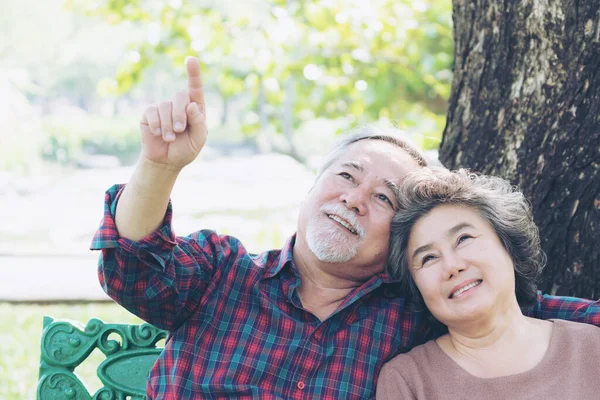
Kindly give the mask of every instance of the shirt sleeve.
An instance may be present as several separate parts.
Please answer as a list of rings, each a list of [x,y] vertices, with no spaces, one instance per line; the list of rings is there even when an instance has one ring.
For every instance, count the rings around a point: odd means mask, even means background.
[[[551,319],[560,319],[600,326],[600,300],[596,301],[572,297],[566,297],[546,295],[538,292],[537,304],[527,311],[527,315],[544,320]]]
[[[418,398],[416,396],[411,390],[408,384],[402,374],[390,365],[384,365],[379,375],[376,390],[376,400],[390,400],[405,399],[409,400]]]
[[[218,235],[212,231],[199,231],[187,237],[176,237],[171,229],[172,207],[170,202],[162,224],[155,232],[136,242],[119,237],[114,218],[118,200],[124,185],[115,185],[106,192],[103,220],[92,241],[91,250],[102,250],[98,266],[99,281],[103,289],[111,298],[131,312],[146,321],[162,329],[173,331],[195,312],[207,287],[214,278],[215,271],[230,267],[231,246],[227,237]]]

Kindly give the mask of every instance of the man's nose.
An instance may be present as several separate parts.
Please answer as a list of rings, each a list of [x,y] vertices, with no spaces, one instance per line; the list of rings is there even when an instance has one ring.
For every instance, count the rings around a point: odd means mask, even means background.
[[[369,194],[368,188],[362,187],[362,184],[346,191],[340,196],[340,200],[349,208],[355,211],[358,215],[363,215],[366,213]]]

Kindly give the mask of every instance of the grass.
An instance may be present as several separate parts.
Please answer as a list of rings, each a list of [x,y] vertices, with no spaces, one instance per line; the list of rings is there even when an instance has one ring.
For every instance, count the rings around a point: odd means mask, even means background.
[[[47,315],[60,319],[67,319],[77,321],[84,324],[93,317],[99,318],[108,323],[141,323],[141,320],[114,303],[58,304],[45,305],[0,303],[0,372],[0,399],[9,400],[35,399],[35,395],[40,357],[40,340],[42,331],[43,317]],[[96,350],[87,361],[75,370],[92,394],[102,385],[96,376],[96,368],[104,358],[103,354]]]

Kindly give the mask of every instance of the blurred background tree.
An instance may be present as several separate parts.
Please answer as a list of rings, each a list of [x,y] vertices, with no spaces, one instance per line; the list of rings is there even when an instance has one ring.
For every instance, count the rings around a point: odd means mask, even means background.
[[[118,96],[128,94],[161,71],[168,70],[174,65],[178,74],[183,77],[184,57],[195,54],[202,61],[206,87],[213,95],[213,107],[219,106],[218,126],[243,132],[261,150],[278,150],[303,161],[312,150],[305,143],[318,140],[320,132],[313,132],[310,140],[296,133],[315,130],[315,121],[333,121],[324,129],[344,130],[356,124],[386,119],[413,134],[418,143],[427,148],[437,148],[443,127],[452,74],[451,3],[432,0],[415,2],[406,0],[327,0],[211,1],[189,2],[178,0],[165,1],[69,0],[66,6],[84,15],[102,17],[105,22],[118,26],[127,25],[146,32],[145,36],[126,38],[130,49],[128,57],[123,57],[116,76],[102,80],[98,86],[99,94]],[[154,101],[171,94],[155,92]]]
[[[102,77],[113,74],[127,48],[127,44],[121,42],[121,37],[143,37],[143,31],[129,25],[111,26],[98,19],[85,18],[64,9],[63,0],[49,0],[40,3],[32,0],[4,2],[0,3],[0,21],[2,29],[0,44],[0,119],[4,127],[0,136],[3,144],[0,148],[0,170],[32,172],[39,168],[42,157],[62,163],[69,163],[89,143],[106,142],[101,133],[107,133],[116,139],[118,134],[105,129],[105,125],[120,126],[120,131],[131,130],[127,135],[123,135],[105,150],[118,153],[130,142],[137,141],[136,117],[119,121],[113,120],[116,102],[126,102],[131,96],[123,96],[119,99],[107,98],[97,91],[97,83]]]

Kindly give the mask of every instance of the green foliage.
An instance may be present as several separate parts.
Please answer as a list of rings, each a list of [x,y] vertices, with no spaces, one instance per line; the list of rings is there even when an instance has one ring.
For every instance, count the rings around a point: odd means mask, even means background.
[[[273,0],[247,3],[224,1],[210,7],[176,0],[164,2],[70,0],[68,5],[87,14],[103,16],[110,24],[130,21],[147,27],[147,40],[131,44],[138,56],[124,62],[117,75],[115,89],[119,93],[127,92],[140,80],[143,70],[155,63],[159,57],[167,56],[175,65],[182,66],[185,55],[198,55],[204,67],[206,89],[217,91],[224,99],[249,94],[253,99],[247,111],[263,118],[248,117],[244,132],[249,133],[265,128],[265,120],[281,132],[318,118],[345,119],[348,125],[384,119],[392,120],[398,126],[427,137],[439,138],[443,127],[447,101],[450,92],[452,53],[451,2],[399,0],[373,0],[369,2],[354,0]],[[426,147],[437,147],[439,141],[427,139],[422,141]]]
[[[122,163],[130,164],[139,153],[140,147],[139,133],[136,119],[119,117],[109,118],[83,115],[81,116],[59,117],[55,116],[46,118],[43,122],[44,130],[47,134],[44,149],[45,158],[65,164],[72,162],[85,151],[89,153],[112,154],[117,156]]]
[[[117,67],[127,53],[126,42],[143,36],[144,30],[124,24],[119,26],[108,26],[103,18],[82,16],[64,9],[64,0],[20,0],[3,2],[0,8],[0,110],[0,122],[3,127],[0,138],[0,169],[23,173],[34,173],[45,165],[41,160],[44,150],[57,154],[72,154],[80,149],[82,141],[73,136],[78,131],[66,132],[64,127],[58,135],[47,140],[40,120],[43,115],[54,114],[65,115],[65,120],[70,119],[73,113],[82,114],[102,112],[112,108],[115,113],[126,113],[128,107],[134,107],[139,100],[131,93],[122,102],[123,106],[116,107],[116,99],[101,98],[101,94],[112,94],[108,81],[97,84],[102,77],[113,76]],[[136,130],[137,120],[131,126]]]

